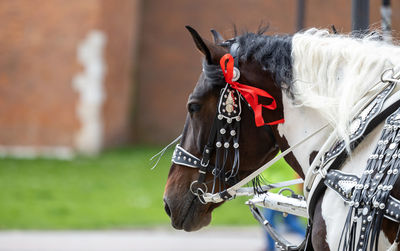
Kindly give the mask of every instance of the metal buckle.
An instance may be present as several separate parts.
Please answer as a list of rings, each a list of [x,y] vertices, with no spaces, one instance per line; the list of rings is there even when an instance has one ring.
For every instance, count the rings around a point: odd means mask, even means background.
[[[204,159],[202,157],[200,164],[202,167],[207,167],[209,164],[210,160],[208,159],[206,163],[204,163]]]

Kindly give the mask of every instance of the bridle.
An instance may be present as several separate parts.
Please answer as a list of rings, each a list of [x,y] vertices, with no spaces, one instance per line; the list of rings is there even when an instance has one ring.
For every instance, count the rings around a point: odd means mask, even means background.
[[[199,173],[198,179],[192,182],[190,186],[190,190],[192,194],[198,197],[200,202],[204,204],[208,202],[202,196],[208,192],[206,178],[207,174],[211,173],[213,177],[212,194],[216,192],[217,181],[219,181],[218,185],[219,191],[227,191],[226,185],[232,186],[238,181],[237,177],[240,165],[239,150],[240,125],[242,108],[242,101],[251,109],[250,105],[246,101],[241,94],[228,83],[221,89],[216,109],[216,113],[208,138],[207,142],[204,147],[201,158],[195,156],[178,144],[172,157],[172,162],[179,165],[197,169]],[[203,66],[203,71],[206,77],[210,75],[216,77],[219,81],[223,80],[223,74],[221,68],[215,65],[211,65],[204,61]],[[239,45],[232,40],[227,42],[230,43],[230,53],[234,59],[238,56]],[[240,76],[240,72],[238,68],[238,60],[234,60],[233,74],[232,81],[237,81]],[[233,150],[232,165],[228,170],[226,167],[229,157],[229,151]],[[233,198],[230,194],[225,192],[220,196],[225,200]],[[265,127],[269,135],[274,139],[272,129],[268,124]],[[215,154],[215,163],[211,165],[210,160],[214,152]]]
[[[192,182],[190,186],[190,191],[199,198],[202,203],[206,203],[203,199],[202,195],[207,193],[206,176],[210,172],[213,176],[213,180],[212,193],[216,192],[217,180],[219,180],[219,190],[226,189],[226,184],[231,185],[236,182],[240,164],[239,153],[239,143],[241,112],[241,104],[242,98],[239,92],[227,84],[221,90],[216,110],[217,110],[208,138],[206,145],[204,146],[201,159],[197,157],[186,150],[178,144],[175,149],[172,159],[173,163],[184,166],[198,169],[199,174],[198,179]],[[230,150],[233,150],[232,165],[228,171],[226,168]],[[211,157],[215,152],[215,164],[210,163]]]

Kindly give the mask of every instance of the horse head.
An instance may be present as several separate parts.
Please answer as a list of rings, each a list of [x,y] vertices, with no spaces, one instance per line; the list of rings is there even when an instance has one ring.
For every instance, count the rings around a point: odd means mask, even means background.
[[[196,196],[197,192],[211,191],[218,192],[244,178],[263,164],[272,159],[278,153],[278,147],[275,139],[277,131],[273,126],[256,126],[253,111],[239,93],[227,86],[220,64],[220,59],[232,50],[234,39],[224,41],[217,32],[213,31],[214,43],[204,40],[192,27],[187,27],[198,50],[204,55],[203,70],[193,91],[188,98],[187,107],[188,111],[179,147],[177,147],[169,173],[164,194],[165,210],[170,217],[173,228],[194,231],[210,224],[212,211],[223,203],[202,203],[200,196]],[[269,93],[276,98],[277,105],[281,107],[281,89],[274,84],[273,77],[261,68],[256,61],[249,60],[243,63],[239,58],[235,58],[240,67],[240,77],[238,82],[245,84],[269,86]],[[199,162],[204,160],[208,150],[210,166],[202,171]],[[268,114],[268,118],[275,119],[282,115],[282,110],[276,110]],[[179,158],[185,158],[185,162],[180,162]],[[271,102],[266,99],[260,102]],[[200,178],[202,184],[198,183]],[[184,156],[177,156],[183,153]],[[200,168],[190,168],[196,166]]]

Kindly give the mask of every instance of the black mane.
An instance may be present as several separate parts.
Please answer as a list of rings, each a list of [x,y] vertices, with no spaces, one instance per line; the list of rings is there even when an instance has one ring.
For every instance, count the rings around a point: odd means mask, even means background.
[[[240,60],[244,61],[254,60],[260,64],[264,70],[271,73],[276,83],[279,87],[283,88],[282,82],[286,84],[289,90],[292,82],[292,60],[291,56],[292,44],[292,36],[286,35],[281,35],[267,36],[259,33],[246,33],[233,39],[224,42],[225,46],[229,47],[234,43],[238,43],[239,45],[238,55]],[[203,70],[205,74],[205,78],[214,86],[220,86],[225,83],[222,71],[219,65],[210,65],[203,61]]]
[[[282,83],[290,84],[292,81],[292,60],[291,56],[292,46],[292,36],[286,35],[281,35],[269,36],[251,33],[247,33],[234,39],[239,43],[239,56],[241,60],[248,61],[252,59],[260,63],[264,70],[268,71],[272,74],[277,85],[282,87]]]

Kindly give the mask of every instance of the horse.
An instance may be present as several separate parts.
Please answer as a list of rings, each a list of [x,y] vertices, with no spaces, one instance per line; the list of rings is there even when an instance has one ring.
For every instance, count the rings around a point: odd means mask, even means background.
[[[385,217],[393,207],[376,201],[371,202],[353,199],[369,190],[392,196],[391,203],[398,207],[396,198],[400,198],[400,184],[393,172],[398,166],[397,162],[387,170],[376,172],[365,167],[386,161],[385,156],[374,154],[385,145],[394,152],[398,150],[398,143],[381,139],[388,130],[398,129],[383,121],[400,106],[397,98],[398,92],[395,66],[400,64],[400,48],[383,42],[378,35],[354,37],[330,33],[326,30],[311,29],[291,35],[264,35],[264,30],[254,33],[245,33],[225,41],[216,31],[212,31],[214,38],[213,42],[204,39],[192,27],[187,27],[198,50],[204,55],[203,70],[187,104],[188,112],[180,143],[175,150],[164,193],[165,209],[174,228],[194,231],[210,224],[212,211],[224,202],[206,203],[201,195],[209,191],[220,192],[239,181],[273,158],[279,151],[292,150],[284,158],[297,174],[305,180],[305,195],[308,201],[310,224],[308,250],[368,250],[385,250],[389,248],[397,250],[399,242],[399,222],[395,216]],[[359,183],[378,178],[374,177],[395,177],[390,186],[385,184],[385,194],[378,182],[365,186]],[[299,147],[290,149],[304,138],[308,139]],[[339,172],[328,173],[330,166],[336,166]],[[224,193],[225,199],[230,199],[229,194]],[[225,131],[233,129],[231,136]],[[339,188],[334,182],[335,177],[339,183]],[[231,113],[236,110],[241,116]],[[177,159],[185,156],[185,161]],[[390,102],[384,105],[378,102]]]

